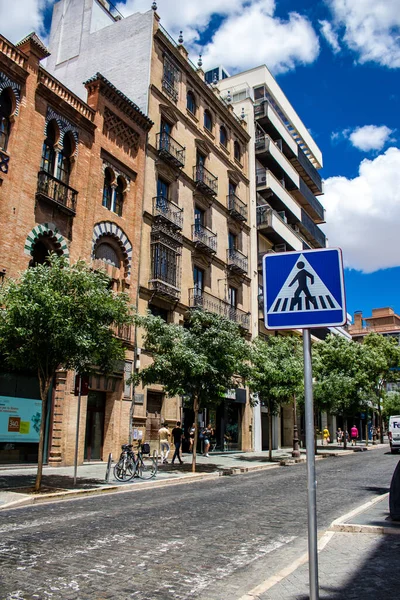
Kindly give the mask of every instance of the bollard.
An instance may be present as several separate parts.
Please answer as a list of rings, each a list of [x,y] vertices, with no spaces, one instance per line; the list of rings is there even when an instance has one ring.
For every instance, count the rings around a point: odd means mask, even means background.
[[[113,454],[109,453],[107,465],[105,478],[105,482],[108,483],[109,483],[110,476],[112,463],[112,455]]]

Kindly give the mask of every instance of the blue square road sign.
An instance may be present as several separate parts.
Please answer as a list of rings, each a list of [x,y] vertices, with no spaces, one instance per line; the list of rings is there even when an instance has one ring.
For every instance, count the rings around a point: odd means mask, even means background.
[[[344,325],[347,321],[342,258],[341,249],[330,249],[307,250],[300,252],[290,252],[271,254],[266,254],[263,259],[264,313],[266,329],[289,329],[298,328],[302,329]]]

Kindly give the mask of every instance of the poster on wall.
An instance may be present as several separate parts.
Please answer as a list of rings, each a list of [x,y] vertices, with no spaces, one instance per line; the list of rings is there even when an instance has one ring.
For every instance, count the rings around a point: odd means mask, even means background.
[[[38,443],[41,419],[42,408],[42,404],[41,400],[2,396],[0,396],[0,442],[21,442]]]

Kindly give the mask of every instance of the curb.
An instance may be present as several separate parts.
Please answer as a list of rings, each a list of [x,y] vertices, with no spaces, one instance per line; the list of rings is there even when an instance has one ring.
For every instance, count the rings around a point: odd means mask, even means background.
[[[328,531],[337,532],[360,533],[385,534],[400,534],[400,526],[398,529],[379,525],[367,525],[348,523],[350,519],[364,512],[379,502],[389,497],[389,493],[387,493],[377,497],[333,521]]]

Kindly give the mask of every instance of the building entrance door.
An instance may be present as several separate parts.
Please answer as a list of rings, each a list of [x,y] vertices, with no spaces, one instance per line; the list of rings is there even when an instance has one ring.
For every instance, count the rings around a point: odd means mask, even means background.
[[[95,460],[103,460],[104,423],[105,419],[106,392],[89,391],[87,405],[86,428],[84,456],[86,461]]]
[[[146,442],[154,441],[158,441],[158,432],[161,427],[161,413],[163,397],[163,393],[149,391],[147,394],[147,409],[146,432]]]

